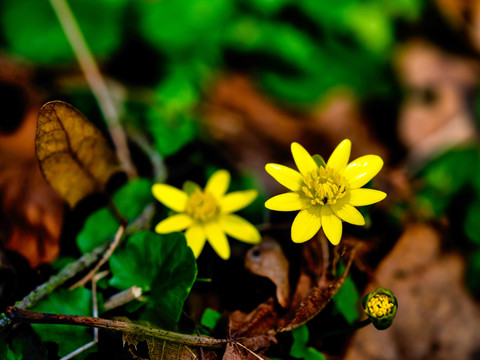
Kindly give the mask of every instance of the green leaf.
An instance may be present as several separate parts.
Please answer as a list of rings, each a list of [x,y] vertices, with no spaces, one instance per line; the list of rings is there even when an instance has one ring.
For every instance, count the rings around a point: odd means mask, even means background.
[[[348,27],[355,35],[362,45],[369,50],[375,53],[386,53],[392,45],[394,41],[393,32],[393,25],[388,17],[380,7],[373,3],[363,2],[358,2],[344,9],[343,14],[343,18]]]
[[[333,300],[336,309],[342,314],[349,324],[353,324],[360,316],[360,312],[358,306],[360,300],[360,296],[353,281],[350,276],[347,276],[342,286],[336,294],[334,295]]]
[[[262,14],[268,15],[272,15],[278,12],[288,4],[289,4],[295,1],[291,0],[244,0],[245,3],[253,9]]]
[[[0,339],[0,359],[9,360],[20,360],[22,359],[22,355],[15,354],[4,340]]]
[[[214,329],[221,318],[223,316],[218,312],[210,308],[206,308],[204,312],[200,321],[201,325],[202,325],[210,329]]]
[[[306,347],[309,339],[309,331],[307,325],[303,325],[291,331],[293,338],[293,343],[290,351],[290,355],[296,358],[307,360],[326,360],[325,356],[313,347]]]
[[[184,302],[187,297],[196,278],[197,273],[196,260],[191,250],[187,245],[183,233],[173,233],[165,235],[161,235],[146,231],[135,234],[128,239],[125,248],[119,250],[109,260],[111,270],[113,274],[110,285],[123,290],[135,285],[141,287],[148,298],[146,306],[149,316],[148,321],[159,322],[170,328],[179,321]]]
[[[83,228],[77,237],[77,245],[83,253],[89,252],[111,239],[112,239],[118,229],[119,225],[117,221],[108,208],[105,207],[95,212],[87,219]],[[153,199],[151,192],[152,181],[146,179],[137,179],[131,181],[126,184],[113,195],[113,200],[120,211],[130,222],[137,218],[143,210]]]
[[[464,224],[464,229],[467,236],[473,243],[480,245],[480,199],[477,198],[474,202],[471,203],[468,207]]]
[[[74,60],[74,56],[70,45],[67,40],[56,16],[48,0],[3,0],[0,4],[1,31],[7,44],[8,51],[24,56],[36,62],[46,64],[56,63]],[[119,46],[122,40],[122,31],[123,23],[122,18],[127,0],[70,0],[69,3],[90,48],[96,57],[106,57],[112,54]]]
[[[177,66],[172,68],[170,74],[160,85],[157,89],[157,104],[148,111],[146,115],[146,124],[153,137],[155,147],[161,155],[166,156],[173,154],[183,147],[186,144],[196,137],[198,133],[197,123],[193,117],[193,109],[199,99],[199,91],[194,83],[193,76],[186,67]]]
[[[53,293],[47,298],[38,303],[33,309],[34,311],[59,314],[76,315],[91,316],[92,298],[91,291],[85,288],[78,288],[72,291],[65,289],[61,289]],[[59,355],[63,356],[71,352],[93,340],[93,335],[91,329],[78,326],[66,325],[36,324],[32,324],[33,328],[40,336],[43,342],[47,342],[51,341],[59,344]],[[93,347],[89,350],[82,354],[82,356],[87,355],[89,351],[93,351]]]
[[[205,48],[209,42],[214,41],[229,18],[233,8],[233,2],[230,0],[185,0],[181,1],[171,0],[166,0],[162,1],[139,1],[134,3],[140,20],[139,27],[140,33],[147,39],[149,43],[168,54],[173,54]]]
[[[454,197],[461,189],[470,184],[473,178],[474,186],[479,162],[479,150],[475,147],[468,147],[464,148],[451,150],[437,157],[428,164],[417,174],[417,178],[421,179],[422,187],[418,192],[420,206],[423,206],[430,210],[435,216],[440,216],[444,214]]]

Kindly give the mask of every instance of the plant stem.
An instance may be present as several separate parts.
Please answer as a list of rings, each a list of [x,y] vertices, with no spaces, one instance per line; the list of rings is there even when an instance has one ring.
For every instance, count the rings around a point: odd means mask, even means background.
[[[78,316],[54,314],[43,313],[24,310],[14,307],[8,307],[5,312],[9,318],[15,321],[26,321],[32,323],[75,325],[89,327],[102,328],[140,336],[141,337],[151,337],[179,344],[198,347],[217,348],[222,348],[230,341],[226,339],[219,339],[203,336],[183,334],[156,328],[121,321],[98,318],[86,316]]]
[[[136,170],[131,161],[129,149],[127,143],[126,136],[120,123],[117,107],[111,95],[111,93],[85,40],[73,13],[66,0],[49,0],[77,59],[80,67],[99,105],[101,111],[105,119],[119,158],[123,168],[130,178],[136,176]]]

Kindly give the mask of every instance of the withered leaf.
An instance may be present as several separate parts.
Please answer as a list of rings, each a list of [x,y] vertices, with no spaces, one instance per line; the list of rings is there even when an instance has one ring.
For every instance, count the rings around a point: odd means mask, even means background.
[[[67,103],[60,101],[54,101],[45,103],[38,114],[35,144],[37,157],[43,174],[48,183],[73,207],[86,196],[95,192],[103,191],[105,186],[111,175],[120,170],[117,158],[100,131],[86,119],[84,115]]]
[[[225,352],[222,359],[225,360],[256,360],[261,359],[268,360],[269,358],[257,354],[248,348],[242,345],[241,343],[233,341],[227,344]]]
[[[289,263],[282,250],[281,246],[273,239],[267,237],[260,244],[249,250],[246,256],[245,262],[245,266],[248,270],[257,275],[269,278],[276,286],[276,293],[277,299],[280,305],[285,308],[288,306],[290,289],[289,284]]]
[[[129,333],[123,333],[123,340],[124,346],[127,344],[132,346],[136,349],[139,342],[144,340],[147,344],[148,348],[148,355],[150,360],[190,360],[202,358],[208,360],[218,359],[216,351],[209,349],[203,349],[169,341],[164,340],[144,335]]]

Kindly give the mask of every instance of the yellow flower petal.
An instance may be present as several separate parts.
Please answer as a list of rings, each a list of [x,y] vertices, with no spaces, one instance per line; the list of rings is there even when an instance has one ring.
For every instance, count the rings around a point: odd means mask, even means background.
[[[318,168],[317,164],[312,157],[305,148],[301,145],[295,142],[291,143],[291,151],[296,165],[302,175],[305,176],[312,172],[314,170]]]
[[[206,236],[204,231],[201,225],[195,224],[188,229],[185,233],[185,236],[187,241],[187,245],[191,248],[193,252],[195,257],[198,258],[204,247],[206,240]]]
[[[324,232],[329,241],[334,245],[338,245],[341,239],[342,233],[342,223],[340,219],[333,212],[329,206],[322,206],[321,211],[321,220]]]
[[[337,146],[331,155],[327,162],[327,166],[333,169],[337,172],[343,169],[347,164],[350,156],[351,148],[351,142],[349,139],[345,139]]]
[[[360,189],[353,189],[349,191],[350,197],[350,204],[354,206],[361,206],[370,205],[378,202],[384,199],[388,195],[382,191],[371,189],[366,189],[362,188]]]
[[[355,225],[365,225],[365,220],[362,214],[354,207],[348,203],[344,202],[343,205],[341,202],[337,202],[337,204],[332,205],[331,208],[335,215],[337,216],[342,220]]]
[[[291,232],[292,241],[296,243],[301,243],[306,241],[312,238],[319,230],[322,224],[321,223],[319,207],[310,207],[312,208],[301,210],[296,216],[292,225]]]
[[[230,184],[230,173],[226,170],[221,169],[216,171],[208,180],[205,189],[218,198],[221,198],[227,191]]]
[[[188,196],[185,192],[174,187],[166,184],[154,184],[152,187],[152,192],[155,198],[169,208],[177,212],[181,212],[185,211]]]
[[[220,217],[219,222],[222,228],[226,233],[228,235],[241,241],[251,244],[257,244],[260,242],[261,238],[259,231],[249,222],[241,217],[237,215],[229,214]]]
[[[373,178],[379,172],[383,165],[383,161],[382,158],[376,155],[366,155],[356,159],[349,163],[343,172],[343,175],[345,179],[349,184],[351,188],[360,188]]]
[[[300,210],[304,207],[301,196],[296,192],[289,192],[287,193],[281,194],[273,197],[269,199],[265,202],[265,207],[268,209],[278,211],[293,211]]]
[[[164,234],[176,231],[181,231],[185,229],[191,225],[193,221],[189,215],[185,214],[176,214],[165,219],[156,225],[155,230],[157,233]]]
[[[225,233],[222,228],[218,222],[212,221],[204,224],[204,228],[208,241],[217,254],[223,259],[225,260],[229,259],[230,255],[230,247]]]
[[[231,213],[239,210],[247,206],[253,202],[256,198],[258,196],[258,192],[255,190],[246,190],[244,191],[238,191],[230,193],[225,196],[219,200],[219,204],[221,212],[225,214],[226,213]]]
[[[301,174],[297,171],[286,166],[274,163],[270,163],[265,166],[265,170],[278,182],[282,185],[293,191],[299,191],[303,183],[303,178]]]

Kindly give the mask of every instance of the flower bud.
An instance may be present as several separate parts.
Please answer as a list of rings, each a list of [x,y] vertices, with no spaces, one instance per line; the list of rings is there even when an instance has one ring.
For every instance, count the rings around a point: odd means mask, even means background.
[[[390,327],[396,314],[398,306],[397,299],[390,290],[380,287],[373,292],[365,295],[363,299],[362,304],[365,313],[369,318],[374,326],[379,330],[383,330]]]

